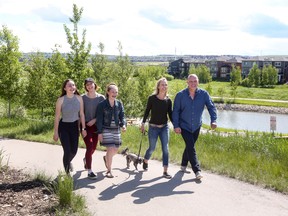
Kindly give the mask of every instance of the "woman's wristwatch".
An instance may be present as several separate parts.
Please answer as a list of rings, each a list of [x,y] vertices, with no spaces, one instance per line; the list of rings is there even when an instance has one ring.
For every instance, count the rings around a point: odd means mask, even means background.
[[[86,131],[86,128],[82,128],[82,131]]]

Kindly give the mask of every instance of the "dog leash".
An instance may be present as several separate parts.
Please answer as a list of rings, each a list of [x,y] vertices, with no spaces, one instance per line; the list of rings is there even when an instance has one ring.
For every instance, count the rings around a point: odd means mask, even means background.
[[[146,134],[147,131],[145,130],[146,131],[142,132],[142,134],[140,142],[139,150],[137,158],[137,160],[139,160],[141,151],[143,138]]]

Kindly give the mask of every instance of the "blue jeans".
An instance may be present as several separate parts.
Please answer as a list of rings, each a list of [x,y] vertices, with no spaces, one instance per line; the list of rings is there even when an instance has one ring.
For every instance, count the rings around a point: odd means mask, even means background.
[[[181,133],[182,137],[185,142],[185,148],[182,157],[181,166],[186,166],[188,165],[188,161],[190,162],[193,172],[196,173],[197,171],[201,171],[199,162],[198,161],[195,146],[195,144],[198,138],[200,130],[200,128],[198,129],[194,132],[193,133],[188,131],[181,128]]]
[[[156,144],[159,136],[160,139],[162,148],[162,152],[163,166],[168,166],[169,156],[169,149],[168,145],[169,141],[169,128],[167,124],[165,126],[161,128],[149,126],[148,134],[149,142],[149,147],[146,152],[144,158],[144,159],[149,160],[156,147]]]

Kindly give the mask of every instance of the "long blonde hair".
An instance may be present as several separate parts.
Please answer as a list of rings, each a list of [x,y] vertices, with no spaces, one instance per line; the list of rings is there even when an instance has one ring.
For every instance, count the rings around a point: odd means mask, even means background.
[[[163,77],[159,79],[156,84],[155,89],[153,93],[153,95],[158,95],[159,93],[159,88],[160,84],[162,81],[166,81],[168,83],[167,79],[164,77]],[[168,89],[165,94],[165,97],[169,96],[168,95]]]

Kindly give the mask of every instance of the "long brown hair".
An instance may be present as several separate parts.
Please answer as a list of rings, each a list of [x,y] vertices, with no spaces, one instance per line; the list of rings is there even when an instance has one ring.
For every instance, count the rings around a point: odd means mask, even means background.
[[[66,84],[70,81],[74,83],[75,84],[75,82],[71,79],[66,79],[63,83],[61,90],[62,92],[60,96],[61,97],[67,94],[65,90]],[[75,86],[76,88],[74,94],[79,95],[80,95],[78,91],[76,86]]]

